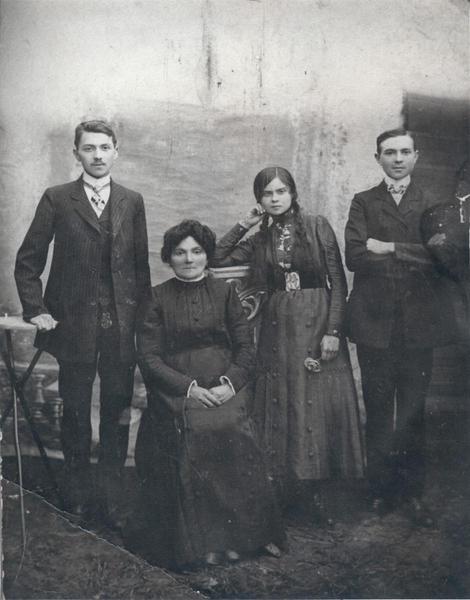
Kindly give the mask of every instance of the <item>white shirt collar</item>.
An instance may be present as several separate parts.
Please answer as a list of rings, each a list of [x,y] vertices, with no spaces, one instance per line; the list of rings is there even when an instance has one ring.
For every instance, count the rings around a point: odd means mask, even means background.
[[[408,175],[402,179],[398,180],[393,179],[387,175],[385,175],[384,178],[385,183],[387,187],[392,184],[395,186],[398,185],[404,185],[407,187],[409,186],[411,179],[410,175]]]
[[[177,280],[187,283],[191,283],[200,281],[206,277],[206,273],[204,271],[201,276],[196,279],[193,279],[189,280],[178,277],[176,274],[174,275]]]
[[[83,180],[93,187],[101,188],[106,185],[110,184],[111,178],[110,174],[98,179],[90,175],[86,172],[83,172]]]

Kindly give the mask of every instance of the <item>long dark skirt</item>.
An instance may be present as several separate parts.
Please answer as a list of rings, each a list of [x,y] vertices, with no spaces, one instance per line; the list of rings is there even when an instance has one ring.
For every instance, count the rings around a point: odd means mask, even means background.
[[[249,390],[245,388],[220,408],[208,409],[204,407],[184,410],[184,418],[174,417],[170,413],[148,409],[143,416],[136,447],[136,464],[142,483],[141,505],[126,530],[127,545],[154,563],[164,566],[176,567],[201,560],[209,552],[221,552],[230,549],[242,554],[253,552],[270,542],[283,545],[284,534],[271,483],[268,478],[263,456],[255,439],[254,429],[247,415],[245,405]],[[163,406],[157,401],[154,405]]]
[[[264,310],[258,350],[259,363],[256,390],[252,412],[266,450],[270,472],[277,481],[341,479],[357,479],[364,475],[363,450],[357,397],[346,341],[341,341],[339,354],[333,361],[321,362],[321,372],[310,372],[305,365],[306,358],[318,359],[321,355],[320,343],[327,329],[327,319],[330,299],[326,288],[300,290],[292,292],[278,291],[271,296]]]

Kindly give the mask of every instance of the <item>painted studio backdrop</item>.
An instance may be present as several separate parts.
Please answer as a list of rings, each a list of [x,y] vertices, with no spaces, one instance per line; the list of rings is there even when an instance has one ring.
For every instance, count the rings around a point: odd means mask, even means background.
[[[330,221],[343,248],[343,232],[353,192],[372,186],[382,175],[373,157],[377,133],[404,124],[417,132],[422,155],[416,173],[436,198],[446,200],[453,188],[455,171],[468,155],[468,8],[466,0],[399,0],[390,4],[379,0],[83,0],[0,0],[0,71],[2,78],[0,105],[0,307],[2,314],[21,312],[13,278],[13,261],[44,188],[77,178],[80,170],[72,154],[74,125],[86,118],[106,117],[115,125],[121,153],[112,174],[117,181],[144,194],[147,214],[152,278],[154,285],[169,276],[159,257],[163,231],[183,218],[194,217],[212,226],[219,236],[253,205],[252,180],[263,166],[278,164],[290,169],[296,180],[301,204],[310,211],[324,214]],[[17,341],[21,355],[31,354],[31,337],[21,335]]]
[[[73,179],[80,173],[72,154],[73,127],[84,117],[103,116],[116,124],[121,154],[113,172],[114,179],[144,194],[148,219],[153,283],[166,277],[158,257],[163,231],[181,218],[194,216],[212,225],[219,235],[253,203],[251,185],[256,172],[268,164],[283,164],[295,174],[303,206],[328,216],[341,243],[351,195],[377,181],[381,174],[373,159],[375,137],[381,130],[402,124],[407,94],[440,100],[440,119],[445,121],[444,109],[468,98],[468,24],[466,0],[406,0],[388,3],[377,0],[112,0],[0,0],[0,24],[2,91],[0,106],[0,213],[2,228],[0,255],[1,308],[12,312],[20,310],[12,276],[13,259],[44,188]],[[440,145],[440,163],[464,160],[465,149],[450,141],[446,131]],[[433,113],[428,124],[432,126],[437,117]],[[422,149],[424,166],[428,147]]]

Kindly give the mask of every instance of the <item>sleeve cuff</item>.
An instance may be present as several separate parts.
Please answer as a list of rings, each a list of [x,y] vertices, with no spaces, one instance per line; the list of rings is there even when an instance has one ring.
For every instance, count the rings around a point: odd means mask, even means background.
[[[328,331],[327,329],[326,335],[328,335],[340,338],[340,331],[337,329],[329,329]]]
[[[194,386],[197,385],[197,380],[193,380],[190,384],[188,388],[186,393],[186,397],[189,398],[190,396],[191,391]]]
[[[221,376],[219,380],[221,384],[228,384],[235,396],[236,392],[233,385],[231,381],[227,376],[223,375],[224,376]]]

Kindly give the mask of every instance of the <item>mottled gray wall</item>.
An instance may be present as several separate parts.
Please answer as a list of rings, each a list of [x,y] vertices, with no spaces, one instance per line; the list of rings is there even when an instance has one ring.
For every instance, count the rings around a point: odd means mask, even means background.
[[[11,274],[14,257],[44,187],[75,178],[80,172],[71,154],[73,126],[84,117],[103,116],[116,123],[122,150],[113,177],[144,194],[148,215],[154,282],[166,276],[157,257],[163,230],[184,216],[198,216],[221,233],[252,204],[251,184],[255,173],[265,165],[279,163],[294,171],[302,204],[329,216],[340,240],[353,191],[373,184],[380,175],[373,161],[374,139],[380,130],[400,124],[403,93],[407,91],[442,97],[462,98],[468,96],[468,3],[462,0],[193,0],[0,0],[0,70],[2,85],[0,104],[0,215],[3,231],[0,249],[0,308],[20,310]]]

